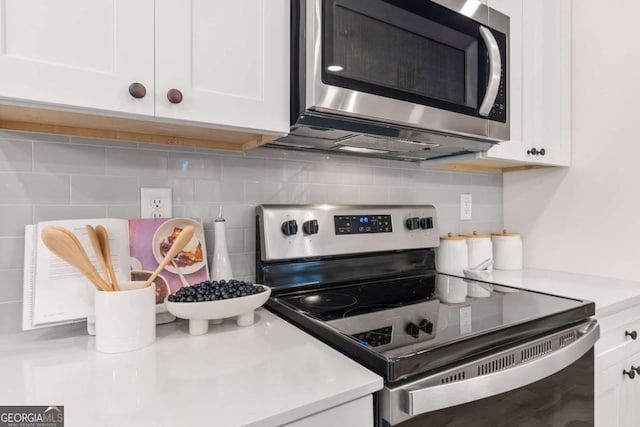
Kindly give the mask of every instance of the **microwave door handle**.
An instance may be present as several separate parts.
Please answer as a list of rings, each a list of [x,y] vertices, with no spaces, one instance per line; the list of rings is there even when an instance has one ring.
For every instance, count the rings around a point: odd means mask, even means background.
[[[482,116],[488,116],[495,102],[498,92],[501,76],[501,56],[499,47],[495,38],[489,29],[480,25],[479,29],[482,38],[487,48],[489,59],[489,76],[487,84],[487,89],[479,110],[479,114]]]
[[[599,326],[596,322],[592,322],[581,337],[566,347],[543,356],[531,362],[522,364],[489,374],[465,380],[440,385],[423,387],[417,386],[409,386],[402,391],[402,411],[411,416],[433,411],[485,398],[519,388],[552,375],[570,365],[579,359],[592,348],[599,337]],[[490,355],[487,359],[491,359]]]

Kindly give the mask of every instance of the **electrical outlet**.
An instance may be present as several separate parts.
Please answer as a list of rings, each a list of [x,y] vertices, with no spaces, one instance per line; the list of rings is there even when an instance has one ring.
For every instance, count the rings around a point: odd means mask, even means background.
[[[168,218],[172,217],[172,192],[171,188],[151,188],[141,187],[141,218]]]
[[[472,194],[460,194],[460,220],[472,220]]]

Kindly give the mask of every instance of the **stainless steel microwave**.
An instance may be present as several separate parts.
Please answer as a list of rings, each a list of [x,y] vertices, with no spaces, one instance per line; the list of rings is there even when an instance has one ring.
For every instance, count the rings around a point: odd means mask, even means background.
[[[306,149],[319,149],[409,160],[419,160],[487,150],[495,143],[509,139],[509,51],[509,17],[474,0],[291,0],[291,134],[273,144]]]

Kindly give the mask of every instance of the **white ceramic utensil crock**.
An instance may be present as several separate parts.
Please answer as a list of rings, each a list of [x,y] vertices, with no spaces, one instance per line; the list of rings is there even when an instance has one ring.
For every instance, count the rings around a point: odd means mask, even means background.
[[[519,233],[509,233],[506,229],[499,233],[492,234],[493,254],[494,265],[492,266],[497,270],[518,270],[522,269],[523,262],[522,241]]]
[[[438,272],[456,275],[463,275],[463,269],[468,267],[468,253],[466,237],[453,235],[452,233],[447,233],[449,235],[440,237],[440,245],[436,250],[436,268]]]
[[[462,234],[462,236],[467,238],[466,242],[468,251],[468,267],[474,267],[484,261],[493,257],[493,249],[491,239],[491,235],[487,234],[480,234],[475,230],[470,234]]]

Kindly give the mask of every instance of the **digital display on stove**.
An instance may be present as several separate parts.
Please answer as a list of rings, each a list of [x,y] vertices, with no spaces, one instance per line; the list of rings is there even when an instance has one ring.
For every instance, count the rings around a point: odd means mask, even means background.
[[[340,215],[334,217],[335,231],[336,235],[359,234],[384,233],[393,232],[392,228],[391,215]]]

